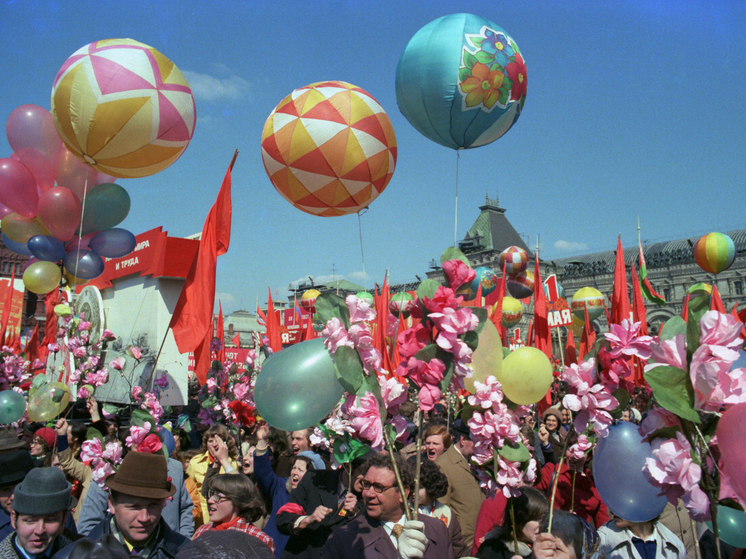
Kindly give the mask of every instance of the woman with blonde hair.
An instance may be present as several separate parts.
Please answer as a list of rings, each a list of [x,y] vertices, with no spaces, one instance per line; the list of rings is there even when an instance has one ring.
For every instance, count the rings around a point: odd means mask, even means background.
[[[203,435],[201,448],[199,453],[191,459],[187,473],[193,481],[200,495],[203,523],[209,523],[208,505],[206,495],[206,481],[213,476],[220,474],[236,474],[240,473],[237,468],[238,450],[235,442],[224,425],[214,424]]]

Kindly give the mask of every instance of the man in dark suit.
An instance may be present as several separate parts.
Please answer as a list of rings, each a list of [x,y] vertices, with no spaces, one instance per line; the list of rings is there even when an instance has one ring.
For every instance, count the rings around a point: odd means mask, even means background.
[[[377,454],[370,458],[366,465],[364,477],[361,482],[365,512],[331,534],[324,549],[324,557],[330,559],[356,559],[360,558],[411,559],[421,558],[436,559],[452,559],[454,555],[448,530],[444,522],[421,514],[417,514],[417,520],[407,521],[405,513],[405,503],[413,489],[413,474],[407,463],[397,460],[397,465],[405,491],[404,499],[398,489],[391,456],[385,454]]]
[[[447,494],[438,500],[442,503],[451,507],[457,515],[464,538],[468,546],[472,546],[476,525],[477,518],[481,505],[485,498],[469,463],[473,453],[473,443],[470,438],[470,432],[468,426],[459,419],[454,423],[453,444],[441,455],[436,459],[436,463],[448,479],[449,485]]]

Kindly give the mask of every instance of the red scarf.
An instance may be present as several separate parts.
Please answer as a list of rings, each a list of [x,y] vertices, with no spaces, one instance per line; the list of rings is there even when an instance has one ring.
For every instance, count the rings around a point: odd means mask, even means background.
[[[213,523],[213,530],[225,530],[233,528],[243,517],[237,516],[229,521],[224,522],[217,524]]]

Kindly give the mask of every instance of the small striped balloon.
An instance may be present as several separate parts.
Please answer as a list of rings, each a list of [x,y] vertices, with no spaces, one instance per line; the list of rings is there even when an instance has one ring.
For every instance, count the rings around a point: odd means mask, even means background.
[[[736,248],[733,240],[728,236],[717,232],[713,232],[700,238],[694,246],[694,257],[697,264],[705,271],[716,274],[726,270],[733,264],[736,256]]]

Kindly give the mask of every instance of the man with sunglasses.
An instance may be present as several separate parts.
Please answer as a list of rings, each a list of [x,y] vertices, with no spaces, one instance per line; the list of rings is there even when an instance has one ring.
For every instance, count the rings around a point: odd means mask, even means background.
[[[324,550],[325,559],[371,558],[396,559],[413,559],[417,558],[440,559],[453,558],[451,539],[445,523],[438,519],[418,514],[417,520],[407,521],[405,507],[414,486],[413,473],[407,464],[397,459],[396,466],[399,471],[405,493],[403,498],[398,488],[392,460],[388,454],[376,454],[368,460],[361,483],[365,512],[331,534]]]

